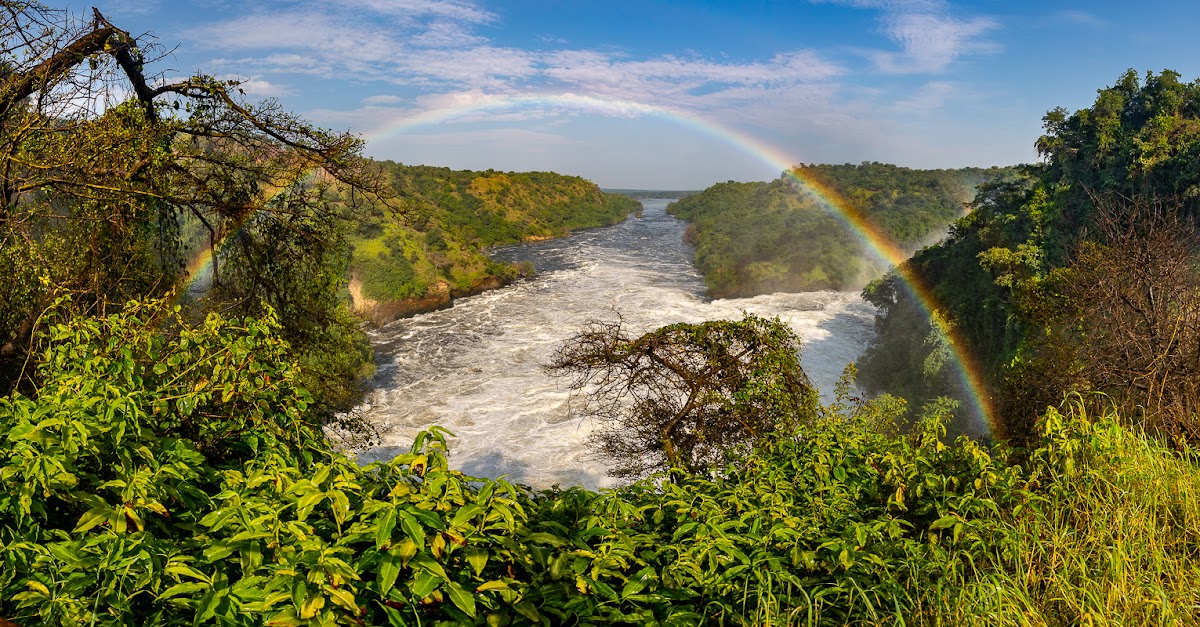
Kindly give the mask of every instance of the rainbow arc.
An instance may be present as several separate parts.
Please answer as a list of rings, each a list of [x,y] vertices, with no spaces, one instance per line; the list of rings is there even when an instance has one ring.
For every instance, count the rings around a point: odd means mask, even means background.
[[[485,121],[480,116],[540,108],[552,111],[571,111],[617,117],[662,119],[719,140],[793,179],[860,240],[866,250],[887,264],[897,268],[904,287],[932,321],[939,305],[931,290],[920,279],[904,269],[903,263],[908,257],[908,253],[888,237],[866,216],[832,189],[818,181],[805,176],[793,166],[800,162],[767,142],[685,111],[638,102],[567,93],[555,94],[508,96],[478,96],[464,99],[449,106],[397,119],[366,135],[366,142],[400,136],[413,130],[458,121]],[[981,418],[990,432],[994,424],[993,412],[982,369],[968,349],[961,335],[952,328],[943,327],[952,348],[955,373],[966,392],[971,412]],[[205,248],[188,266],[193,282],[212,264],[211,252]],[[236,228],[227,230],[226,238],[236,232]],[[313,173],[309,170],[296,180]]]

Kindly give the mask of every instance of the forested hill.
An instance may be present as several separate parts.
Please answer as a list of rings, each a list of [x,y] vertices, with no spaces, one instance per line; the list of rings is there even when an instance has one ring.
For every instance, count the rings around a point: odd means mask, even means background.
[[[612,188],[610,189],[604,189],[605,192],[623,195],[631,198],[640,200],[649,199],[677,199],[700,193],[700,190],[654,190],[632,189],[624,189]]]
[[[1073,112],[1055,108],[1044,117],[1045,133],[1035,144],[1043,159],[1004,183],[983,185],[970,215],[955,225],[951,238],[914,256],[907,264],[936,294],[942,319],[954,328],[986,370],[993,390],[999,434],[1016,442],[1034,435],[1033,418],[1071,393],[1079,393],[1102,409],[1120,403],[1129,419],[1176,438],[1200,439],[1200,291],[1196,260],[1197,224],[1200,220],[1200,80],[1184,84],[1173,70],[1141,77],[1131,70],[1100,91],[1092,107]],[[863,293],[881,309],[878,341],[860,362],[862,381],[870,389],[900,393],[914,403],[946,393],[945,372],[929,377],[929,355],[939,349],[919,304],[908,301],[893,274]]]
[[[711,297],[735,297],[782,291],[855,288],[887,270],[865,256],[861,243],[813,194],[803,191],[790,175],[770,182],[722,183],[672,204],[667,211],[692,223],[687,236],[696,247],[695,265],[704,274]],[[955,170],[915,170],[888,164],[864,162],[858,165],[797,165],[795,174],[835,191],[901,247],[913,251],[942,235],[950,222],[964,215],[964,204],[974,196],[975,187],[983,181],[1011,174],[1008,168],[967,168]]]
[[[380,321],[403,314],[448,305],[451,296],[466,294],[509,282],[525,270],[489,260],[485,251],[487,247],[562,236],[575,229],[613,225],[640,208],[640,203],[625,196],[602,192],[595,184],[579,177],[543,172],[456,171],[445,168],[384,162],[379,163],[404,206],[399,214],[378,209],[367,211],[357,219],[352,235],[351,294],[359,311]]]

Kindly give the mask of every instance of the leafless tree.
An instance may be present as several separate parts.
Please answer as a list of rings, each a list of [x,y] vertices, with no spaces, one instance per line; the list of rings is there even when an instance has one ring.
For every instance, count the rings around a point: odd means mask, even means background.
[[[1180,202],[1161,200],[1133,200],[1122,198],[1096,198],[1095,232],[1079,246],[1066,277],[1065,296],[1072,304],[1082,376],[1093,388],[1107,393],[1120,404],[1124,414],[1166,434],[1200,442],[1200,256],[1196,225],[1181,217]]]

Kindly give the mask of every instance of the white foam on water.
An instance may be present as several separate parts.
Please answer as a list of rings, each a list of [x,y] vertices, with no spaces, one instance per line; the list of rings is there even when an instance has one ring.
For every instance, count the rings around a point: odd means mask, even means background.
[[[873,333],[873,309],[853,293],[823,292],[766,295],[745,299],[707,301],[703,296],[703,280],[691,265],[691,249],[680,242],[685,224],[663,213],[666,201],[647,201],[643,218],[630,218],[626,223],[507,251],[498,251],[496,255],[544,261],[549,270],[516,285],[455,301],[452,308],[397,321],[372,334],[380,367],[375,387],[362,409],[383,434],[384,445],[358,453],[362,463],[388,458],[408,450],[416,433],[436,423],[457,434],[451,442],[451,464],[472,475],[500,477],[539,487],[581,485],[592,488],[612,485],[602,461],[593,457],[585,444],[591,424],[569,415],[566,384],[542,372],[557,348],[589,321],[622,318],[631,331],[646,331],[672,323],[741,318],[743,311],[784,320],[803,338],[802,366],[828,399],[845,366],[859,356]]]

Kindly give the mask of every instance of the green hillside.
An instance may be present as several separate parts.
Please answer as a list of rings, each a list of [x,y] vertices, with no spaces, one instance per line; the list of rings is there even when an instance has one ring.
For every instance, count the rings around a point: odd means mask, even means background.
[[[1097,412],[1117,403],[1135,421],[1191,441],[1200,438],[1195,416],[1200,412],[1200,291],[1197,287],[1196,226],[1200,210],[1200,82],[1183,83],[1172,70],[1143,76],[1129,70],[1113,85],[1100,90],[1092,106],[1072,113],[1060,108],[1044,116],[1045,134],[1036,143],[1044,161],[1022,168],[1019,177],[983,186],[970,215],[956,224],[946,242],[917,253],[907,267],[935,293],[943,320],[956,331],[987,372],[1002,435],[1015,441],[1033,436],[1032,418],[1071,392],[1085,393]],[[922,370],[937,345],[920,305],[909,300],[894,274],[866,289],[865,296],[880,308],[879,338],[861,361],[863,380],[871,390],[888,390],[916,401],[947,393],[945,373]]]
[[[771,292],[857,288],[887,270],[864,253],[860,237],[846,228],[840,218],[831,213],[823,201],[799,185],[791,175],[785,175],[773,182],[721,183],[669,205],[668,212],[693,223],[686,236],[696,247],[695,265],[704,274],[711,297],[739,297]],[[973,195],[975,186],[989,178],[1006,175],[1007,169],[915,170],[887,164],[865,163],[858,165],[799,165],[794,174],[836,194],[882,233],[910,252],[942,235],[949,223],[963,215],[964,205]]]
[[[527,270],[489,260],[485,250],[490,247],[563,236],[573,230],[616,224],[641,207],[637,201],[622,195],[604,193],[594,184],[579,177],[546,172],[455,171],[445,168],[380,162],[385,178],[402,202],[400,212],[388,212],[376,208],[357,215],[351,228],[351,292],[357,308],[368,315],[385,318],[403,313],[446,305],[451,296],[467,294],[510,281]]]

